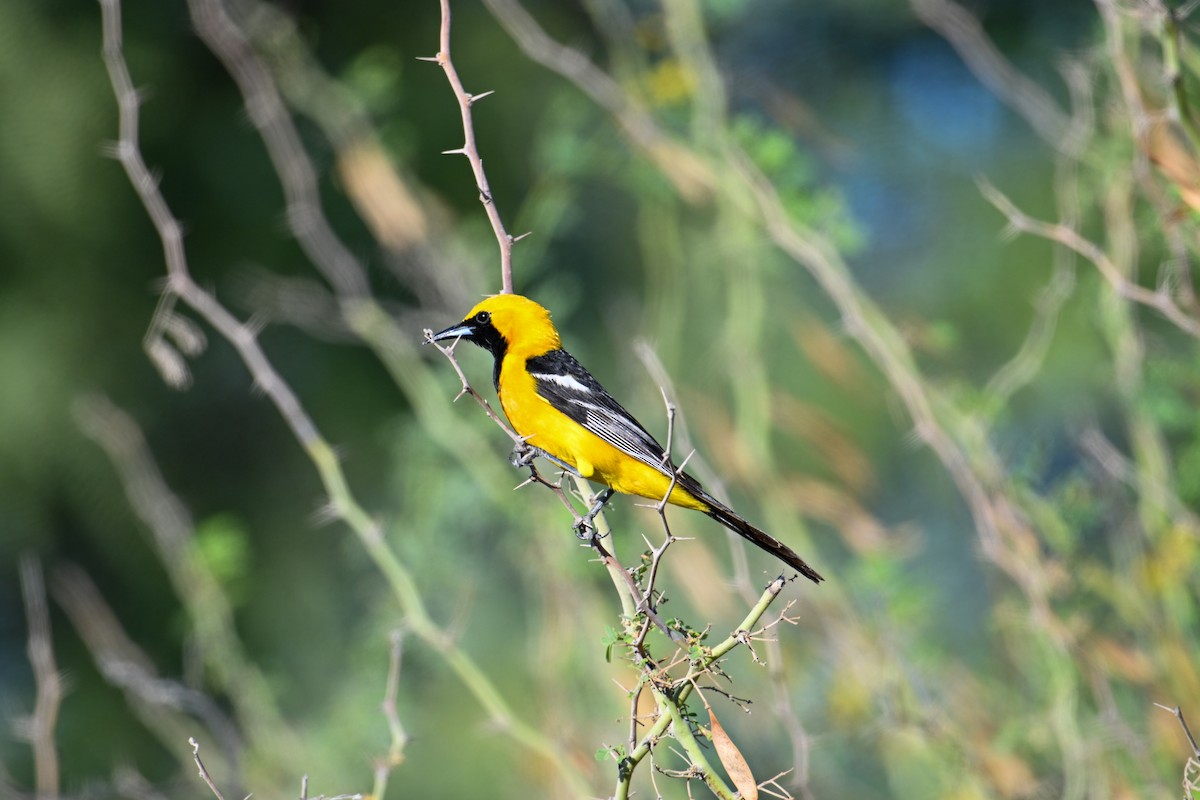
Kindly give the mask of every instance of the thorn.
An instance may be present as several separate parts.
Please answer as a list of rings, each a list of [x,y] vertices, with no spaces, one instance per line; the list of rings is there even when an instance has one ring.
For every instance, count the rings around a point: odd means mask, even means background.
[[[513,491],[516,491],[522,488],[535,482],[535,477],[531,476],[513,488]]]
[[[489,90],[487,91],[476,95],[468,94],[466,97],[468,105],[473,105],[475,102],[495,93],[495,90]]]
[[[465,387],[463,387],[458,394],[457,394],[452,402],[456,402],[464,396],[468,394],[468,389]]]
[[[123,143],[119,141],[102,141],[99,146],[99,152],[102,157],[117,160],[121,159],[120,150]]]
[[[442,54],[439,52],[438,54],[432,57],[416,57],[416,60],[426,62],[442,64]]]
[[[442,154],[447,155],[459,154],[463,155],[467,154],[465,145],[459,148],[443,151],[442,150]]]
[[[532,231],[529,231],[514,237],[509,235],[510,242],[515,244],[517,242],[532,235]]]
[[[257,339],[262,332],[267,326],[267,320],[260,315],[254,314],[243,323],[243,329],[249,337]]]

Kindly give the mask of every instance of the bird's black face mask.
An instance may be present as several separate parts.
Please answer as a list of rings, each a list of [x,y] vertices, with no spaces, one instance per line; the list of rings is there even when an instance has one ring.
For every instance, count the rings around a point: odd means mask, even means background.
[[[431,341],[462,338],[490,352],[495,358],[493,381],[498,390],[498,379],[501,363],[507,350],[507,342],[491,322],[491,316],[486,310],[434,334]]]
[[[497,358],[502,358],[507,348],[507,343],[491,322],[491,316],[488,312],[483,311],[433,335],[432,340],[437,341],[458,338],[463,338],[489,351]]]

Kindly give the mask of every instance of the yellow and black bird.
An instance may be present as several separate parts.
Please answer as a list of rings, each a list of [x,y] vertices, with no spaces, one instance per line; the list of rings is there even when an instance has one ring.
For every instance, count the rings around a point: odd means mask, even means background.
[[[494,355],[493,381],[503,410],[514,430],[535,450],[586,479],[608,486],[593,508],[593,514],[612,496],[613,490],[659,501],[668,492],[670,504],[701,511],[816,582],[824,579],[789,547],[754,526],[706,492],[695,478],[672,465],[661,446],[632,415],[621,406],[581,364],[564,349],[549,312],[531,299],[511,293],[489,297],[474,307],[461,322],[433,335],[432,341],[464,338]]]

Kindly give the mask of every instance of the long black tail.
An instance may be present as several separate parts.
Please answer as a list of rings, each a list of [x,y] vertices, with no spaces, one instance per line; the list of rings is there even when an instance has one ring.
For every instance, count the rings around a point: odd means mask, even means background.
[[[765,532],[753,526],[735,512],[707,496],[703,499],[712,509],[706,513],[711,517],[765,551],[777,557],[815,583],[821,582],[824,578],[787,546]]]

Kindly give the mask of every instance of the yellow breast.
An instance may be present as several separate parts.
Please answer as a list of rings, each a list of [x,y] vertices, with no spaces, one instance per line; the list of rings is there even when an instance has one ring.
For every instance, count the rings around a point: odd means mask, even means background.
[[[501,406],[513,429],[530,444],[571,466],[584,478],[607,485],[620,492],[660,500],[669,489],[670,477],[630,456],[590,431],[557,409],[537,392],[536,381],[524,368],[524,360],[507,356],[502,366],[499,395]],[[670,503],[707,512],[708,506],[677,486],[671,493]]]

